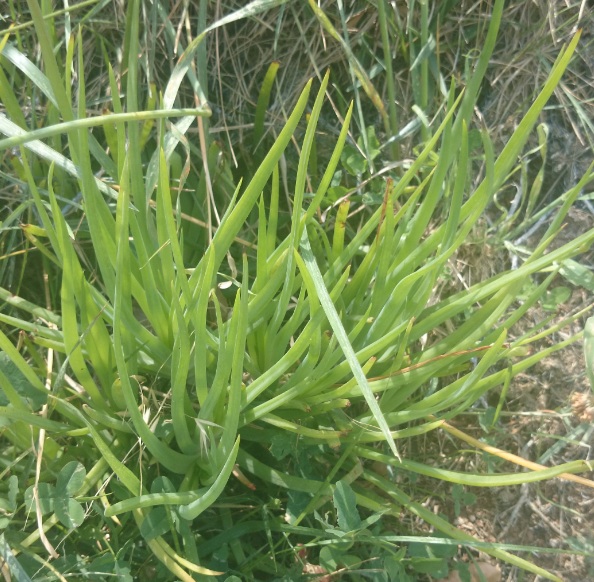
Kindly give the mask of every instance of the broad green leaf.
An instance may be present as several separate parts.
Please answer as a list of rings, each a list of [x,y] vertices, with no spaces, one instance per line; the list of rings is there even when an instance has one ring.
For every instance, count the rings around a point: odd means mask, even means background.
[[[277,432],[273,437],[271,442],[270,449],[271,454],[279,461],[291,454],[295,452],[297,441],[296,437],[286,432]]]
[[[8,579],[17,582],[32,582],[32,581],[12,551],[10,546],[5,537],[3,532],[0,536],[0,557],[3,564],[3,574],[5,570],[9,577]]]
[[[19,490],[19,485],[17,476],[13,474],[8,477],[8,511],[15,511],[17,506],[16,503]]]
[[[568,281],[574,285],[583,287],[589,291],[594,293],[594,275],[589,268],[572,259],[567,259],[560,264],[559,273]]]
[[[37,510],[36,497],[38,500],[42,516],[52,512],[54,509],[55,489],[53,485],[43,482],[38,484],[37,488],[37,492],[35,495],[35,486],[31,486],[26,489],[24,496],[26,510],[30,513],[35,513]]]
[[[345,532],[355,531],[361,525],[361,520],[357,508],[356,497],[354,492],[350,485],[345,480],[339,480],[336,484],[333,496],[333,500],[337,515],[338,526]]]
[[[459,484],[455,484],[452,488],[451,492],[452,498],[454,501],[454,511],[456,516],[460,516],[461,508],[462,506],[467,507],[465,506],[473,505],[476,501],[476,495],[464,491],[464,487]]]
[[[23,375],[7,353],[0,351],[0,373],[6,379],[2,382],[3,390],[0,390],[0,406],[5,406],[9,403],[10,399],[8,395],[9,390],[14,391],[14,395],[21,398],[29,401],[32,409],[36,411],[40,409],[47,401],[47,393],[34,387],[27,378]],[[10,403],[15,407],[15,402]]]
[[[387,573],[389,577],[390,582],[413,582],[413,578],[407,573],[404,565],[402,559],[398,559],[394,556],[389,556],[384,559],[384,568]]]
[[[417,572],[423,574],[428,574],[435,578],[441,579],[447,577],[449,570],[447,560],[436,558],[411,558],[411,567]]]
[[[76,495],[83,485],[86,475],[86,471],[83,465],[76,461],[71,461],[64,466],[59,472],[56,483],[56,496],[66,495],[71,496]]]
[[[123,565],[124,562],[124,558],[119,558],[110,553],[104,553],[90,563],[88,570],[98,577],[93,579],[99,581],[100,576],[102,580],[108,580],[114,578],[123,582],[134,582],[129,568]]]
[[[155,539],[169,532],[171,528],[172,522],[168,514],[169,509],[161,506],[151,509],[146,516],[140,527],[140,533],[145,540],[147,541]]]
[[[56,515],[62,524],[69,529],[73,529],[82,525],[85,519],[85,512],[81,504],[77,501],[69,497],[58,496],[54,500],[54,510]]]
[[[544,296],[542,304],[543,308],[548,311],[555,311],[570,299],[572,293],[571,289],[565,286],[559,286],[547,291]]]
[[[140,528],[140,532],[143,538],[148,541],[154,539],[168,532],[171,528],[174,521],[178,521],[177,515],[166,507],[156,507],[153,509],[149,510]],[[172,482],[165,476],[160,476],[151,485],[151,493],[155,494],[160,493],[175,493],[176,491]]]
[[[288,523],[293,524],[308,505],[311,499],[311,496],[301,491],[290,489],[287,494],[286,517]]]

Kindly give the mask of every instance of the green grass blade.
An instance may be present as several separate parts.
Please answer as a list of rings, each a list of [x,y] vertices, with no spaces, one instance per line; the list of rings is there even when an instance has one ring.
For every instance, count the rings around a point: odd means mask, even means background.
[[[191,66],[195,53],[203,41],[207,33],[220,27],[235,21],[252,16],[269,9],[283,4],[289,0],[253,0],[252,2],[224,17],[214,23],[207,28],[190,43],[178,61],[168,83],[164,93],[164,108],[172,108],[181,84],[183,78]],[[198,84],[196,88],[199,92],[200,99],[201,103],[205,103],[204,93]]]
[[[378,425],[395,456],[400,459],[394,439],[361,367],[338,314],[326,287],[321,273],[312,252],[306,229],[303,229],[300,246],[302,256],[306,267],[314,281],[316,291],[319,300],[349,364],[350,369],[355,377],[363,395]]]
[[[395,500],[399,506],[404,507],[440,532],[451,538],[456,540],[473,542],[477,541],[474,537],[453,526],[445,519],[435,514],[420,503],[416,502],[403,492],[387,479],[378,475],[372,471],[365,471],[364,478],[377,486]],[[490,548],[485,551],[492,556],[531,572],[557,582],[562,582],[560,578],[533,564],[508,552],[494,548]],[[358,501],[364,505],[368,505],[365,501],[358,496]],[[376,509],[376,503],[369,508]]]
[[[590,317],[586,322],[584,329],[584,353],[586,365],[586,370],[590,383],[591,389],[594,393],[594,317]]]
[[[31,142],[25,142],[25,147],[43,159],[55,164],[73,176],[82,179],[83,174],[79,166],[65,156],[41,141],[35,140]],[[11,136],[19,136],[26,135],[27,132],[7,118],[0,116],[0,133]],[[92,178],[98,190],[117,200],[117,192],[98,178],[94,176]]]
[[[190,456],[177,452],[156,436],[144,419],[138,407],[130,376],[134,369],[128,359],[133,355],[134,337],[125,325],[131,311],[131,288],[129,228],[129,215],[130,209],[129,184],[126,180],[126,172],[124,172],[117,209],[116,226],[116,240],[117,248],[114,302],[113,338],[115,358],[123,395],[130,418],[136,430],[146,446],[160,463],[170,470],[179,473],[185,473],[195,460],[196,456]],[[137,392],[139,388],[138,383],[134,381]]]
[[[91,128],[125,122],[133,122],[191,116],[201,116],[206,114],[205,108],[187,108],[185,109],[163,109],[144,111],[113,113],[109,115],[92,116],[47,126],[11,136],[0,141],[0,150],[6,149],[55,136],[64,134],[80,128]],[[8,135],[7,126],[5,130]]]
[[[305,109],[311,86],[311,80],[304,89],[291,115],[277,139],[260,165],[257,171],[226,220],[222,221],[220,226],[215,235],[212,242],[215,254],[215,265],[219,265],[258,199],[283,152],[290,140]]]
[[[221,495],[234,467],[239,449],[240,437],[238,436],[232,449],[231,450],[216,479],[212,485],[205,494],[195,501],[179,508],[180,516],[185,519],[192,520],[202,513],[215,502],[217,498]]]
[[[274,61],[269,66],[260,90],[256,107],[256,110],[254,122],[253,137],[254,148],[257,148],[264,134],[264,122],[266,113],[269,103],[272,89],[280,63],[279,61]]]

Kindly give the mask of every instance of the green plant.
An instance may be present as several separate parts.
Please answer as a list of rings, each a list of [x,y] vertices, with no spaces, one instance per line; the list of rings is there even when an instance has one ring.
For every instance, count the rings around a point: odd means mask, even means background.
[[[0,119],[0,148],[19,147],[19,181],[31,209],[30,244],[44,257],[44,268],[57,282],[44,307],[0,288],[0,296],[10,310],[0,314],[0,348],[13,367],[0,369],[5,401],[0,409],[5,447],[3,463],[19,480],[8,481],[4,543],[30,569],[32,560],[51,570],[41,550],[81,554],[78,563],[57,562],[64,573],[102,567],[146,578],[189,580],[222,574],[252,579],[302,575],[308,559],[296,549],[301,543],[326,570],[344,568],[356,576],[382,568],[387,576],[445,572],[457,546],[479,547],[486,553],[555,581],[556,575],[496,545],[482,544],[415,500],[387,471],[426,477],[469,487],[518,485],[591,470],[585,460],[519,473],[466,474],[410,458],[410,441],[439,429],[451,430],[446,422],[551,353],[582,337],[581,333],[532,354],[530,344],[557,331],[561,323],[509,340],[507,331],[540,300],[562,264],[593,244],[593,230],[546,253],[589,174],[563,196],[555,220],[521,265],[448,296],[435,296],[436,284],[510,174],[544,106],[572,57],[578,36],[561,53],[543,90],[497,158],[487,132],[480,133],[486,172],[477,188],[470,187],[469,129],[479,88],[495,43],[503,2],[496,2],[485,47],[463,92],[452,83],[441,114],[403,176],[385,183],[382,200],[358,222],[348,217],[348,205],[337,208],[335,221],[317,221],[345,149],[352,105],[313,191],[308,192],[308,172],[329,76],[322,79],[302,136],[288,216],[281,211],[279,163],[304,116],[313,82],[307,84],[283,128],[244,184],[223,171],[225,187],[216,192],[208,184],[217,150],[210,151],[203,123],[210,112],[202,100],[195,109],[174,108],[185,74],[199,96],[202,86],[192,67],[208,27],[187,46],[155,107],[139,112],[139,1],[129,5],[126,73],[120,77],[108,66],[113,114],[87,118],[82,30],[70,37],[65,54],[53,52],[51,18],[32,0],[29,4],[42,52],[45,74],[26,59],[1,60],[8,79],[24,77],[46,97],[56,123],[33,131],[16,112],[14,86],[5,85],[1,97],[12,120]],[[391,535],[403,510],[429,524],[434,536]],[[193,201],[182,192],[192,155],[201,156]],[[185,204],[211,208],[202,227],[186,220]],[[276,3],[255,2],[215,24],[220,26]],[[201,148],[193,149],[186,133],[197,115],[201,126]],[[80,190],[82,211],[72,220],[64,209]],[[141,132],[146,121],[155,120],[156,138],[146,141]],[[99,179],[93,169],[109,156],[108,179]],[[105,144],[90,137],[89,127],[104,127]],[[265,95],[260,105],[255,138],[261,137]],[[536,283],[520,304],[516,299],[530,278]],[[362,149],[373,152],[373,135],[366,131]],[[178,147],[188,156],[181,171],[175,155]],[[78,72],[76,97],[71,94],[71,69]],[[27,523],[27,510],[34,511],[40,525]],[[71,189],[57,192],[63,173]],[[64,149],[41,142],[54,137]],[[15,346],[16,330],[28,335]]]
[[[592,390],[594,390],[594,318],[589,318],[586,323],[584,335],[584,350],[587,372]]]

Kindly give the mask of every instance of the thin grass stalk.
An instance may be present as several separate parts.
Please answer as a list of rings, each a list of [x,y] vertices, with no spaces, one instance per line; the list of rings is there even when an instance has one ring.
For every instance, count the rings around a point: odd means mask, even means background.
[[[419,0],[421,12],[420,18],[421,22],[421,53],[426,53],[421,60],[420,67],[420,108],[427,116],[429,107],[429,56],[428,52],[429,44],[429,9],[427,0]],[[423,141],[427,140],[429,133],[429,128],[423,124],[421,127],[421,133],[423,137]]]
[[[384,64],[386,79],[386,88],[388,96],[388,111],[390,127],[390,137],[397,135],[399,129],[398,124],[398,116],[396,106],[395,77],[392,65],[393,53],[393,49],[389,34],[388,19],[386,8],[386,0],[378,0],[378,17],[382,42],[384,59]],[[390,146],[391,160],[395,162],[399,160],[399,149],[396,143],[392,142]]]
[[[364,479],[375,485],[382,491],[386,493],[391,497],[401,506],[406,507],[409,511],[447,536],[461,542],[471,542],[476,541],[472,536],[456,528],[444,519],[436,515],[419,503],[414,501],[387,479],[370,470],[363,475]],[[495,547],[485,548],[485,552],[494,557],[555,582],[563,582],[560,578],[539,567],[528,561]],[[362,503],[373,508],[378,508],[377,504],[367,501],[368,497],[357,497]]]

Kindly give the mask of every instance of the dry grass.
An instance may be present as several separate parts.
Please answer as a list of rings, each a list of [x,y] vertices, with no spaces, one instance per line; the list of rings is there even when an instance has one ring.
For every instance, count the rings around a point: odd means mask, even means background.
[[[591,31],[594,27],[594,14],[584,1],[558,0],[554,2],[533,0],[511,3],[505,10],[499,41],[488,71],[477,110],[477,124],[486,124],[496,149],[500,149],[544,82],[561,47],[581,27],[584,32],[578,53],[542,117],[549,129],[547,166],[541,202],[549,201],[576,183],[592,160],[594,139],[594,49]],[[335,86],[330,97],[336,102],[352,98],[353,92],[347,57],[339,44],[322,30],[305,3],[290,3],[258,18],[239,22],[211,37],[209,45],[210,70],[217,72],[210,77],[209,95],[215,113],[210,131],[226,134],[226,141],[233,149],[244,142],[244,132],[252,124],[259,88],[268,65],[276,59],[281,63],[267,119],[269,130],[280,126],[305,80],[331,67]],[[446,84],[452,76],[461,78],[466,57],[482,45],[491,4],[483,0],[449,3],[449,11],[436,3],[430,16],[437,32],[436,49],[440,72]],[[360,62],[366,66],[377,90],[384,87],[383,71],[378,65],[382,50],[376,10],[365,3],[347,3],[344,14],[349,43]],[[407,29],[419,28],[418,13],[408,14],[405,6],[399,3],[395,21],[403,40],[395,49],[394,60],[398,111],[403,126],[416,117],[411,111],[413,95],[406,44]],[[362,106],[367,124],[375,124],[381,142],[389,136],[382,135],[379,116],[362,93]],[[327,1],[320,4],[338,31],[343,30],[337,3]],[[215,4],[213,17],[227,12],[243,4],[238,1]],[[333,134],[337,126],[336,111],[323,118],[322,128]],[[403,140],[401,144],[401,158],[411,157],[415,140]],[[351,130],[354,141],[362,131],[355,124]]]

